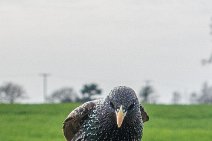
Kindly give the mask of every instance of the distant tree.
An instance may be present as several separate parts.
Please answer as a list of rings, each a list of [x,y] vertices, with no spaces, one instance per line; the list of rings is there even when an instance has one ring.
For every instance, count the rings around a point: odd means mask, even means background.
[[[89,101],[94,99],[94,96],[101,95],[102,91],[102,89],[98,88],[98,85],[94,83],[90,83],[92,84],[85,84],[81,90],[82,96],[83,96],[82,101]]]
[[[17,84],[15,84],[11,82],[7,83],[6,83],[1,86],[0,87],[0,100],[3,102],[7,102],[11,104],[14,104],[12,103],[16,102],[17,99],[21,99],[26,98],[25,92],[22,86],[21,86]]]
[[[181,94],[178,92],[176,90],[173,94],[172,99],[172,103],[175,104],[179,104],[179,103],[181,99]]]
[[[146,85],[142,87],[142,88],[139,94],[141,98],[142,102],[149,103],[150,101],[150,96],[154,93],[154,89],[153,86],[152,86],[148,83],[146,83]]]
[[[73,89],[68,87],[64,87],[64,88],[59,89],[55,91],[48,97],[48,101],[50,102],[54,102],[58,103],[57,102],[61,103],[72,102],[76,102],[79,98],[77,94]]]
[[[198,100],[200,104],[201,103],[212,103],[212,86],[208,86],[207,82],[206,81],[203,85],[203,87],[201,91],[201,94]]]
[[[193,92],[192,94],[191,92],[190,99],[190,103],[193,104],[197,104],[198,102],[198,97],[197,93]]]

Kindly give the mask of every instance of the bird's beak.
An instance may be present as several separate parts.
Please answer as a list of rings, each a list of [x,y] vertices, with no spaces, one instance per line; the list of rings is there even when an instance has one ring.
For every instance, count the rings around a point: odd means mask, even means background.
[[[122,105],[119,107],[121,108],[116,111],[117,123],[118,128],[120,128],[124,119],[124,118],[126,114],[125,110],[124,112],[123,109]]]

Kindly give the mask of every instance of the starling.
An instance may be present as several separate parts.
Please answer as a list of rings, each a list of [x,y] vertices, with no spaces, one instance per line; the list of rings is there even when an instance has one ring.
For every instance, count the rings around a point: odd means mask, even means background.
[[[138,99],[133,89],[125,86],[120,86],[114,88],[105,99],[96,100],[87,102],[82,105],[78,107],[70,113],[64,122],[63,129],[64,135],[67,141],[141,141],[142,137],[143,127],[143,123],[149,120],[149,117],[142,106],[140,106]]]

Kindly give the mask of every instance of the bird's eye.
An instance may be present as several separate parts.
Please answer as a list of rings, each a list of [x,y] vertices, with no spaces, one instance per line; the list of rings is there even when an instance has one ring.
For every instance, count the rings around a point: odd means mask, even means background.
[[[115,108],[115,107],[113,103],[111,102],[110,101],[110,105],[114,110]]]
[[[128,110],[132,110],[134,108],[135,104],[134,103],[132,104],[128,107]]]

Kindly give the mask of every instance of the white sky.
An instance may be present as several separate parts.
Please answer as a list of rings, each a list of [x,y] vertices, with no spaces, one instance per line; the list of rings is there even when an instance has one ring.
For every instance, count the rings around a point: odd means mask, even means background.
[[[209,26],[211,22],[212,12],[212,0],[101,0],[22,0],[18,1],[14,0],[0,0],[0,84],[9,81],[13,81],[24,86],[29,97],[24,101],[33,102],[42,102],[42,80],[38,74],[42,72],[47,72],[51,74],[49,78],[48,92],[50,93],[63,86],[71,86],[78,92],[84,83],[97,82],[106,94],[114,87],[120,85],[126,85],[131,87],[137,91],[139,91],[145,80],[152,80],[152,84],[155,88],[161,102],[168,103],[172,97],[172,92],[177,90],[184,94],[184,102],[188,101],[188,93],[195,91],[199,91],[203,82],[207,81],[211,82],[212,74],[212,66],[203,67],[200,63],[201,59],[208,57],[212,51],[212,38]]]

